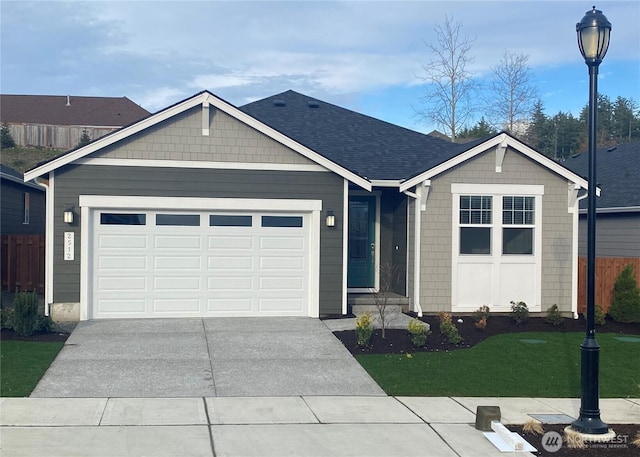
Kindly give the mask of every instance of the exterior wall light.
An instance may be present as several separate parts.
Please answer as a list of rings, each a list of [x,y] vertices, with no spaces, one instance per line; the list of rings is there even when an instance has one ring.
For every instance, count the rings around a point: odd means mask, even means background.
[[[326,220],[325,220],[327,228],[335,228],[336,220],[335,221],[335,216],[333,211],[327,211]]]
[[[64,222],[68,224],[72,224],[74,221],[74,209],[75,208],[71,207],[65,210],[63,214],[63,218]]]

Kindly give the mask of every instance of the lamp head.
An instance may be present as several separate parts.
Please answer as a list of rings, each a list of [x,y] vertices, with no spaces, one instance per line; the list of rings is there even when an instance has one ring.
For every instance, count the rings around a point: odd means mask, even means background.
[[[593,6],[592,10],[586,12],[585,15],[580,22],[576,24],[576,29],[579,48],[587,65],[599,65],[605,57],[609,45],[610,33],[612,27],[610,23],[600,10]]]

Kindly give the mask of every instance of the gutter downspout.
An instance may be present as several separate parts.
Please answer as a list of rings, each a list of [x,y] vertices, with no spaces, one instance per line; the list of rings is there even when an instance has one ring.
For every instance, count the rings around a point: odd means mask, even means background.
[[[413,289],[414,299],[414,310],[421,318],[423,315],[423,311],[420,304],[420,241],[421,219],[421,194],[422,188],[417,186],[416,193],[408,191],[402,192],[406,195],[414,199],[414,249],[414,285]]]
[[[40,177],[34,179],[34,182],[45,189],[45,289],[44,312],[45,316],[50,316],[50,306],[53,301],[53,283],[52,279],[53,269],[53,193],[51,186],[53,178],[53,174],[51,172],[50,181],[44,180]]]

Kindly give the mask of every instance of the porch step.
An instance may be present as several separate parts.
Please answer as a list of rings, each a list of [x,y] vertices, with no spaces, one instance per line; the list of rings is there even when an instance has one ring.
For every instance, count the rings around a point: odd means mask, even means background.
[[[356,304],[352,306],[352,314],[359,316],[366,312],[370,312],[374,316],[378,315],[379,311],[377,306],[374,304]],[[392,317],[400,315],[404,312],[408,311],[408,304],[404,305],[398,304],[393,304],[387,303],[385,310],[385,316]]]
[[[375,308],[376,302],[375,294],[348,294],[348,304],[353,306],[358,305],[373,305]],[[402,295],[396,294],[390,294],[387,298],[386,302],[387,306],[392,305],[397,305],[401,306],[407,310],[409,305],[409,298]],[[379,299],[382,301],[382,298]]]

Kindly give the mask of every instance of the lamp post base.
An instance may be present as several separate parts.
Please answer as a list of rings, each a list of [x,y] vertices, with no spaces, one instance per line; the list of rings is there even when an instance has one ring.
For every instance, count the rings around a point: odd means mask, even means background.
[[[571,424],[571,426],[567,426],[564,430],[565,434],[565,440],[568,446],[572,448],[581,448],[586,447],[586,443],[599,443],[610,442],[616,437],[616,433],[612,430],[608,430],[606,433],[600,434],[593,434],[576,431]]]

